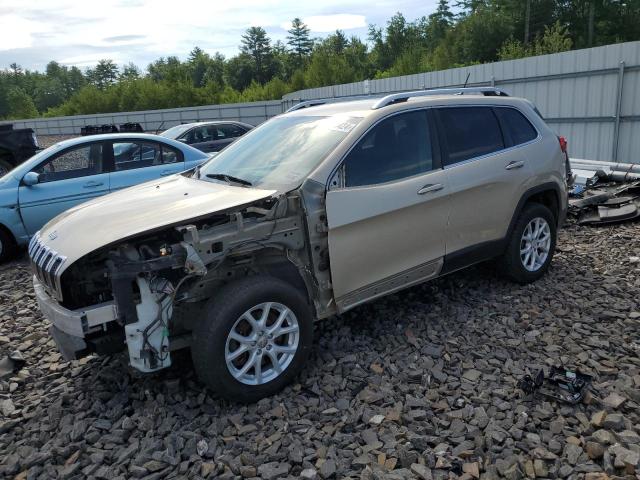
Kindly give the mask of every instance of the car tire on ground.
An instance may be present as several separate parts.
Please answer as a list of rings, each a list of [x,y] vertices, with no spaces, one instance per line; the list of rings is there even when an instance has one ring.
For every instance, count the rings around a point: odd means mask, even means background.
[[[0,228],[0,264],[12,258],[15,252],[15,243],[13,239],[7,232]]]
[[[225,285],[205,306],[194,330],[191,351],[195,370],[200,380],[223,398],[244,403],[254,402],[277,392],[293,380],[303,366],[310,352],[313,336],[313,315],[305,296],[297,289],[278,279],[266,276],[253,276]]]
[[[509,279],[521,284],[526,284],[536,281],[545,274],[549,267],[555,250],[557,230],[555,217],[546,206],[536,203],[529,203],[523,208],[513,229],[505,253],[498,259],[498,267],[500,272]]]

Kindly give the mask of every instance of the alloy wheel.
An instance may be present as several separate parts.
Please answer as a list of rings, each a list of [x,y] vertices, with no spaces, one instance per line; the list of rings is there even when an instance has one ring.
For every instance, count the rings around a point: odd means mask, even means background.
[[[234,324],[227,337],[225,347],[225,361],[230,374],[238,381],[247,385],[262,385],[275,379],[285,371],[292,361],[297,351],[300,338],[300,327],[293,311],[283,304],[275,302],[265,302],[252,307],[240,316]]]
[[[528,223],[523,232],[520,243],[520,259],[525,269],[531,272],[536,272],[544,265],[548,257],[551,246],[551,230],[549,224],[544,218],[536,217]]]

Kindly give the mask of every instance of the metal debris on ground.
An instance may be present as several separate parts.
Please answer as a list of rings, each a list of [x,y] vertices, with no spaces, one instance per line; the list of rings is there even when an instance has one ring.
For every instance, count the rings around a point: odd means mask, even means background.
[[[552,366],[547,377],[542,369],[533,377],[526,375],[518,382],[518,387],[527,394],[537,394],[567,403],[574,404],[581,402],[588,390],[587,386],[591,383],[592,377],[588,375],[575,371],[568,370],[560,366]]]
[[[20,351],[15,351],[0,359],[0,379],[4,379],[10,377],[17,372],[24,366],[26,362]]]
[[[569,196],[569,213],[577,217],[578,225],[599,225],[612,224],[630,220],[640,217],[640,164],[630,164],[577,159],[571,159],[571,166],[575,181],[575,185]]]

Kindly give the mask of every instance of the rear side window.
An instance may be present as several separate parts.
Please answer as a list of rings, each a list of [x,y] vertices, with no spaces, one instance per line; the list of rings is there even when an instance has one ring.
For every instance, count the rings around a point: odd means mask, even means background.
[[[175,163],[179,161],[179,154],[174,148],[153,142],[135,141],[127,141],[123,142],[113,142],[113,151],[116,171],[120,171],[127,170],[150,167],[165,164]]]
[[[496,108],[495,111],[512,142],[512,145],[519,145],[531,141],[537,137],[537,132],[525,116],[515,109],[511,108]]]
[[[504,148],[504,142],[498,120],[490,107],[454,107],[438,109],[440,119],[448,152],[448,164],[452,164],[498,151]]]
[[[378,184],[409,177],[433,170],[433,159],[426,111],[418,111],[396,115],[381,122],[362,138],[345,159],[345,186],[350,187]]]
[[[241,136],[245,133],[245,130],[238,126],[231,124],[226,125],[221,125],[218,129],[221,134],[222,138],[233,138]]]

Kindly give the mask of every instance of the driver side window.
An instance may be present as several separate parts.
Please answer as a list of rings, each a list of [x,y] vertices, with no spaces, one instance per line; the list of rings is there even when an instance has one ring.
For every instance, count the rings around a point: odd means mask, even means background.
[[[380,122],[361,139],[347,156],[344,162],[345,187],[353,187],[380,184],[409,177],[428,172],[433,169],[433,159],[427,112],[423,110],[398,114]]]
[[[66,151],[47,161],[33,171],[39,174],[39,183],[43,183],[87,176],[94,175],[102,173],[103,143],[96,143],[85,145]]]

